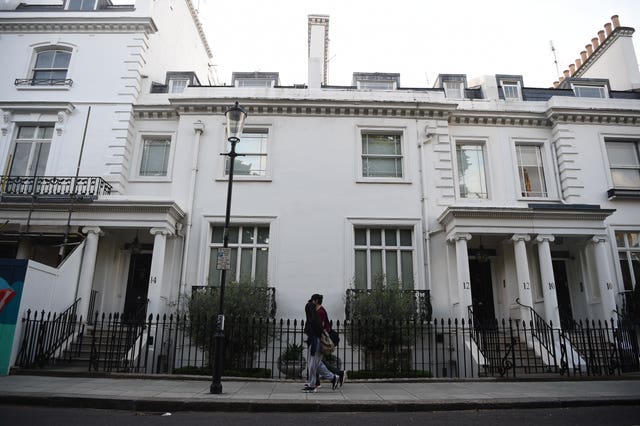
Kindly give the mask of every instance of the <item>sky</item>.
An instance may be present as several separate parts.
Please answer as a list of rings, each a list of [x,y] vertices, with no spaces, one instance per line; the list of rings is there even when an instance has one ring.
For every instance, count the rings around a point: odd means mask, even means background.
[[[505,74],[523,75],[525,87],[549,87],[578,56],[614,14],[619,15],[621,25],[640,29],[640,0],[449,0],[445,1],[421,0],[368,1],[362,0],[192,0],[198,8],[213,55],[213,61],[220,84],[230,84],[232,71],[279,72],[282,85],[307,83],[307,15],[312,14],[329,15],[329,68],[328,83],[332,85],[351,85],[352,72],[399,72],[401,87],[432,87],[439,73],[467,74],[468,80],[484,75]],[[550,44],[554,44],[560,75],[556,70]],[[636,56],[640,51],[640,32],[635,32]]]

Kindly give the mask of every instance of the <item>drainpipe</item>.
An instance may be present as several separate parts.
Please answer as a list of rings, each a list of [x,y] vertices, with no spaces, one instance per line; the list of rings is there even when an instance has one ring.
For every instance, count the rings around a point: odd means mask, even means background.
[[[187,204],[188,208],[187,215],[187,222],[183,240],[183,254],[181,266],[181,273],[178,303],[178,307],[179,309],[180,296],[185,292],[187,283],[186,281],[187,270],[186,265],[188,264],[189,252],[189,243],[192,224],[196,182],[198,171],[198,163],[199,155],[200,139],[205,127],[203,122],[199,120],[194,123],[194,129],[195,133],[194,138],[194,145],[190,183],[188,191],[188,200]]]
[[[424,142],[421,141],[421,136],[418,124],[418,120],[416,118],[416,134],[418,142],[417,146],[419,151],[419,167],[420,189],[421,215],[421,219],[423,231],[423,238],[425,242],[424,266],[425,270],[426,286],[425,286],[427,290],[431,290],[431,273],[430,250],[430,237],[428,217],[428,199],[426,193],[426,171],[424,167],[424,145],[432,141],[433,134],[428,133],[428,129],[425,129],[426,137]]]

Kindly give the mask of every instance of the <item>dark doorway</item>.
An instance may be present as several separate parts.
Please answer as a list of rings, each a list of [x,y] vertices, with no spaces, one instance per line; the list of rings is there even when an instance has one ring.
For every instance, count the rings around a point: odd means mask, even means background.
[[[469,263],[471,285],[472,301],[475,320],[484,323],[493,323],[495,320],[495,315],[491,274],[491,264],[489,261],[483,262],[470,258]]]
[[[560,319],[563,326],[572,322],[573,318],[567,272],[565,260],[553,260],[552,262],[559,313]]]
[[[128,279],[127,288],[124,306],[123,319],[130,321],[143,321],[146,314],[147,296],[149,283],[152,254],[148,253],[140,254],[131,254]]]

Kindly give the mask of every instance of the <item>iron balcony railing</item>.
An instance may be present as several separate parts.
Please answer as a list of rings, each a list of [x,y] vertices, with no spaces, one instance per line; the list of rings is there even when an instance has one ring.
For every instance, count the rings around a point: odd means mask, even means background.
[[[398,292],[404,295],[411,295],[413,298],[414,311],[412,319],[429,320],[431,319],[432,311],[432,307],[430,299],[430,290],[415,290],[393,289],[386,289],[381,292]],[[369,295],[379,290],[363,289],[346,289],[345,312],[346,319],[351,319],[354,312],[354,308],[357,300],[360,295],[365,294]],[[384,302],[384,296],[380,298]],[[380,308],[384,310],[384,307],[378,307]]]
[[[111,185],[100,177],[72,176],[4,176],[0,178],[0,194],[4,199],[5,197],[19,200],[23,198],[29,201],[34,198],[39,201],[64,201],[69,200],[73,197],[75,201],[82,202],[90,202],[102,195],[109,195],[112,189]]]
[[[70,87],[74,84],[72,79],[44,79],[28,78],[26,79],[15,79],[14,86],[55,86]]]
[[[568,355],[562,361],[556,357],[546,357],[535,350],[537,339],[533,339],[531,324],[518,320],[495,320],[487,327],[475,325],[465,320],[436,319],[431,321],[411,320],[352,320],[336,321],[331,324],[340,339],[329,361],[340,370],[348,369],[350,378],[425,378],[526,377],[530,375],[556,377],[605,377],[640,371],[638,342],[636,330],[619,322],[580,322],[569,338],[563,329],[553,328],[553,339],[565,348],[560,351]],[[210,375],[215,349],[215,315],[196,317],[192,315],[149,315],[144,323],[132,324],[118,314],[98,315],[89,327],[79,317],[65,317],[64,323],[54,327],[52,317],[43,314],[24,317],[21,351],[15,366],[23,368],[36,368],[48,365],[84,365],[88,371],[119,372],[154,374],[160,373]],[[303,320],[228,317],[225,322],[224,375],[229,376],[300,379],[306,375],[305,362],[309,360]],[[75,330],[75,339],[66,339],[58,351],[52,352],[47,342],[55,341],[59,328]],[[476,332],[483,337],[484,348],[471,343],[471,335]]]

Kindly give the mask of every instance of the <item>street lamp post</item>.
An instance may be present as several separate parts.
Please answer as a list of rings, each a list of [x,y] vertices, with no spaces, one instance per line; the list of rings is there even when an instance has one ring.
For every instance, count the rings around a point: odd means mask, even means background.
[[[223,236],[223,251],[218,253],[218,260],[222,257],[225,261],[223,267],[217,266],[221,269],[220,282],[220,298],[215,337],[215,352],[212,383],[210,387],[210,393],[215,394],[222,394],[222,388],[221,377],[223,372],[224,352],[224,301],[226,274],[228,267],[228,252],[229,228],[233,179],[235,158],[240,155],[235,152],[236,145],[239,141],[247,114],[236,102],[234,106],[228,109],[225,113],[227,121],[227,139],[231,145],[230,152],[221,154],[227,156],[229,160],[228,188],[227,194],[225,220]]]

